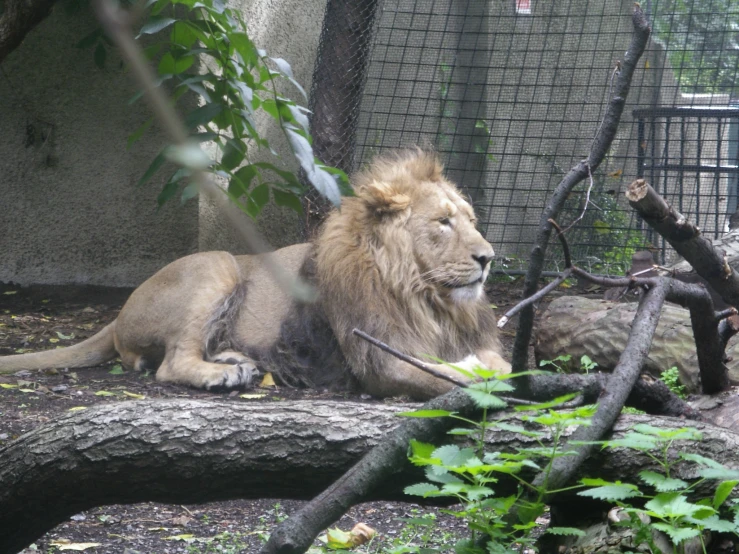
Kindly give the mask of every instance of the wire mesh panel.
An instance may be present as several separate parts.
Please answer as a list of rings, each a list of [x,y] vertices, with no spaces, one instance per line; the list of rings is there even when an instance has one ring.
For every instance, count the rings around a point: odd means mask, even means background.
[[[358,124],[355,166],[378,151],[416,144],[434,147],[444,158],[449,174],[468,192],[480,214],[482,229],[498,253],[497,269],[515,270],[524,268],[546,199],[568,169],[586,156],[605,109],[614,72],[630,41],[633,1],[595,2],[579,0],[384,0],[379,13]],[[568,234],[578,263],[594,271],[622,273],[634,250],[650,244],[669,259],[670,253],[644,230],[625,204],[622,191],[637,175],[652,179],[685,214],[700,221],[706,232],[722,233],[736,209],[736,172],[686,166],[736,166],[736,117],[684,117],[677,120],[654,116],[656,109],[681,107],[730,108],[736,83],[739,54],[739,0],[656,0],[643,4],[655,32],[634,79],[619,130],[607,159],[598,170],[572,194],[560,222],[564,225],[582,215],[582,220]],[[558,269],[558,256],[553,247],[549,269]]]

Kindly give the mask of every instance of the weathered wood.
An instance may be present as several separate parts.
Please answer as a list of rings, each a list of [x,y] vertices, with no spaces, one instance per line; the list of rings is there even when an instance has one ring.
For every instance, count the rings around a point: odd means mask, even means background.
[[[396,412],[409,409],[410,405],[307,401],[244,404],[185,400],[127,402],[101,405],[66,415],[40,427],[0,449],[0,554],[15,552],[73,514],[98,505],[152,501],[175,503],[193,503],[235,498],[307,498],[324,489],[399,425]],[[582,471],[607,478],[634,479],[649,461],[632,451],[601,451],[587,461]],[[735,467],[739,466],[739,435],[704,423],[694,423],[707,437],[700,445],[700,452]],[[421,479],[419,471],[408,464],[399,463],[392,477],[373,490],[372,498],[400,498],[403,486]],[[493,429],[488,436],[488,448],[492,451],[531,446],[532,439]],[[663,426],[685,427],[685,419],[640,417],[621,418],[614,427],[616,433],[622,433],[637,421]],[[495,489],[502,491],[517,484],[503,481]],[[445,443],[459,438],[443,437]],[[682,477],[693,477],[688,471]]]
[[[557,218],[572,190],[582,181],[593,174],[605,157],[615,136],[629,91],[632,77],[637,67],[638,62],[648,43],[651,30],[648,19],[640,5],[636,2],[632,17],[633,31],[629,47],[611,75],[611,94],[603,120],[597,130],[587,159],[576,164],[562,179],[550,197],[541,216],[524,284],[524,297],[529,297],[536,292],[544,265],[548,244],[553,228],[549,220]],[[532,306],[528,306],[521,311],[512,357],[512,366],[514,371],[525,371],[528,366],[528,352],[534,320],[534,311]]]
[[[676,252],[688,260],[698,274],[706,280],[728,305],[739,306],[739,273],[730,266],[728,261],[712,243],[711,241],[701,235],[698,228],[670,206],[645,180],[639,179],[628,186],[626,196],[630,204],[648,224],[658,232],[674,248]]]
[[[554,360],[558,355],[569,354],[577,361],[583,355],[587,355],[603,369],[613,369],[626,345],[627,336],[636,312],[636,303],[620,303],[575,296],[554,299],[542,315],[535,336],[534,345],[536,360]],[[676,305],[665,304],[644,369],[657,377],[666,369],[676,366],[680,373],[681,382],[692,392],[700,392],[700,383],[697,353],[689,311]],[[739,343],[731,342],[725,352],[732,359],[726,363],[731,382],[739,382]]]

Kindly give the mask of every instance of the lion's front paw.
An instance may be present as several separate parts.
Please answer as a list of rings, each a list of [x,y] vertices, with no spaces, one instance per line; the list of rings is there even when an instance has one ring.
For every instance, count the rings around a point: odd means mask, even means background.
[[[255,379],[258,377],[259,373],[254,363],[250,361],[245,361],[231,365],[223,365],[219,375],[216,375],[205,384],[205,388],[210,390],[215,389],[231,389],[241,387],[251,387]]]

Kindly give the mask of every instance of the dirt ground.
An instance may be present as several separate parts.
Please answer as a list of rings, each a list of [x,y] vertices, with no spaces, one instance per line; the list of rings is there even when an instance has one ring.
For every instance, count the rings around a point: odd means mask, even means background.
[[[86,543],[98,544],[86,548],[86,552],[117,553],[256,552],[273,524],[300,506],[300,502],[265,499],[260,501],[235,501],[184,506],[145,504],[104,506],[76,515],[41,538],[24,552],[54,552]],[[139,398],[166,398],[231,399],[235,402],[245,402],[235,393],[218,394],[157,383],[151,375],[122,370],[118,360],[94,368],[0,376],[0,447],[71,408],[106,402],[134,402]],[[0,356],[70,345],[89,337],[115,318],[130,290],[95,288],[39,287],[24,288],[0,284]],[[458,521],[435,510],[423,510],[438,516],[434,526],[408,524],[403,518],[417,518],[420,513],[413,505],[378,502],[355,507],[337,526],[348,531],[358,521],[379,530],[379,541],[388,546],[404,544],[414,532],[416,545],[428,534],[429,547],[464,531]],[[520,297],[520,281],[499,281],[490,286],[489,297],[502,313]],[[297,390],[281,387],[262,389],[267,398],[330,397],[328,392]],[[503,332],[503,341],[510,350],[515,320]],[[365,395],[362,400],[373,401]]]

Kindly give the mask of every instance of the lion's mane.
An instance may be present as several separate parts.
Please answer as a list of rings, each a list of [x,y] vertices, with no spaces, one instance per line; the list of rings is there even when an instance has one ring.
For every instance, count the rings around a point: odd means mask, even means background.
[[[456,362],[496,337],[495,316],[486,301],[456,303],[440,293],[438,285],[424,279],[415,259],[413,244],[417,238],[405,226],[417,200],[432,187],[446,187],[456,192],[456,188],[443,177],[441,164],[435,154],[412,148],[375,159],[367,168],[355,175],[353,182],[355,196],[344,199],[341,208],[329,216],[314,244],[313,251],[302,270],[303,276],[316,285],[320,301],[311,305],[303,305],[283,324],[282,337],[269,356],[274,363],[269,364],[285,381],[315,386],[352,382],[354,377],[361,376],[369,380],[389,359],[387,354],[352,335],[352,329],[358,328],[408,354],[418,356],[426,355]]]

